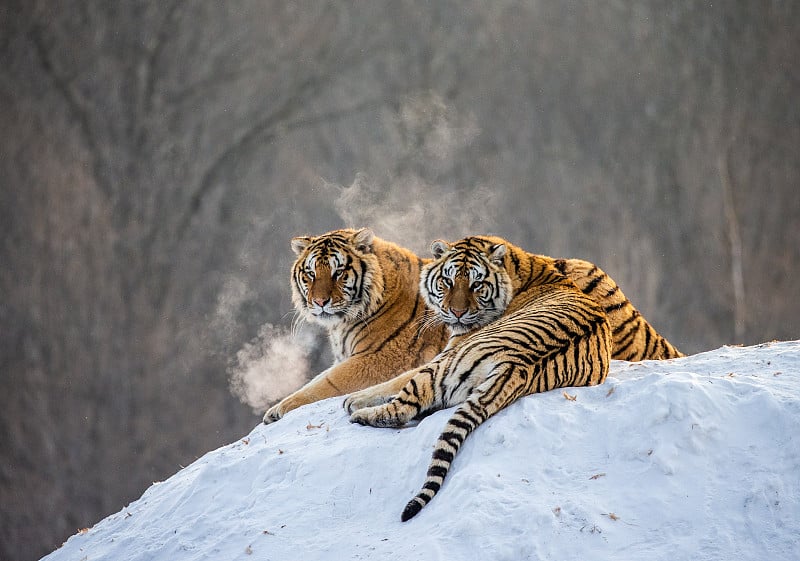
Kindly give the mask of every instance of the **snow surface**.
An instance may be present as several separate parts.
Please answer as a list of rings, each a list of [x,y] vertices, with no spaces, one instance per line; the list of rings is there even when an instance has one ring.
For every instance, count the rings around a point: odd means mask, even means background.
[[[44,558],[49,561],[137,560],[296,560],[475,559],[510,560],[545,559],[618,560],[800,560],[800,340],[742,348],[727,347],[681,359],[635,363],[614,362],[606,384],[588,388],[561,390],[525,397],[486,422],[467,439],[439,495],[412,521],[400,523],[400,512],[422,485],[434,443],[452,410],[439,411],[407,429],[379,429],[349,424],[339,397],[296,409],[276,424],[258,426],[245,438],[207,454],[163,483],[154,484],[139,500],[69,539],[62,547]]]

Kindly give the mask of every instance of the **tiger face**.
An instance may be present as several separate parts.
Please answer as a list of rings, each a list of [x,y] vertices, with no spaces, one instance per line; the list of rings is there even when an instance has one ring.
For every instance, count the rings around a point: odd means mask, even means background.
[[[420,290],[427,304],[449,328],[452,334],[459,335],[484,326],[502,315],[513,297],[513,288],[511,279],[503,264],[507,248],[504,244],[478,238],[467,238],[454,244],[439,240],[432,242],[431,250],[435,259],[421,270]]]
[[[383,285],[378,259],[373,252],[373,231],[367,228],[358,230],[344,229],[335,231],[316,237],[296,237],[291,240],[291,246],[297,257],[292,267],[292,298],[295,308],[306,319],[327,327],[355,320],[370,313],[380,302]]]

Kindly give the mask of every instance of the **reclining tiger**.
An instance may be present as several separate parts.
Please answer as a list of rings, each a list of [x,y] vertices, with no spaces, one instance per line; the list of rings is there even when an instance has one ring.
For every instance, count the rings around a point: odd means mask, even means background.
[[[458,405],[437,442],[425,482],[419,494],[408,503],[401,518],[404,522],[417,514],[438,493],[455,455],[467,436],[482,422],[520,397],[561,387],[594,385],[604,382],[612,355],[612,325],[607,314],[627,310],[628,317],[618,318],[619,336],[628,336],[624,326],[641,318],[611,279],[592,264],[577,260],[557,260],[528,253],[500,238],[476,236],[451,244],[437,240],[431,247],[436,260],[422,268],[420,289],[428,304],[450,328],[452,334],[448,347],[432,361],[383,384],[353,394],[344,402],[353,422],[380,427],[397,427],[435,410]],[[679,352],[658,335],[658,353],[679,356]],[[564,271],[583,271],[575,276],[580,285]],[[591,297],[603,284],[603,298]],[[621,348],[628,354],[630,345]],[[402,382],[401,390],[393,391]]]
[[[613,346],[611,358],[617,360],[634,361],[677,358],[685,355],[657,332],[627,298],[615,281],[596,265],[581,259],[556,259],[542,255],[533,255],[536,259],[551,265],[574,282],[580,290],[600,304],[607,315],[612,329]],[[472,296],[465,286],[454,288],[446,295],[441,288],[433,284],[427,284],[423,289],[423,294],[430,309],[434,310],[442,321],[450,327],[451,333],[468,331],[471,327],[471,317],[483,314],[482,307],[491,302]],[[431,251],[436,259],[440,258],[450,247],[446,241],[438,240],[432,243]],[[506,243],[502,238],[487,238],[475,237],[472,239],[483,239]],[[438,279],[431,268],[426,274],[427,279]],[[440,261],[430,267],[443,267],[449,264],[445,261]],[[517,273],[509,268],[508,273],[513,276]],[[460,317],[455,314],[465,310]]]
[[[432,260],[422,259],[409,250],[377,237],[369,228],[336,230],[317,236],[302,236],[291,239],[291,248],[297,256],[291,271],[291,288],[294,307],[302,319],[326,327],[336,363],[268,410],[264,416],[264,423],[272,423],[297,407],[323,399],[342,395],[384,382],[383,392],[396,394],[409,379],[394,377],[428,361],[444,348],[448,338],[445,328],[428,316],[420,291],[420,268]],[[556,268],[571,279],[586,293],[604,306],[614,330],[614,347],[612,359],[637,360],[683,356],[660,336],[630,303],[613,280],[591,263],[577,259],[551,260]],[[453,316],[440,310],[438,319],[446,324],[453,323]],[[435,256],[439,257],[448,244],[437,242]],[[436,294],[435,286],[423,290],[430,295]],[[469,319],[468,315],[457,319],[463,323]]]

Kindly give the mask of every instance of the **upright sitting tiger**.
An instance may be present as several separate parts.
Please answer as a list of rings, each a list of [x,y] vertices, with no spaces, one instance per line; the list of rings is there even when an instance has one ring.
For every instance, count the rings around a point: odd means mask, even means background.
[[[433,244],[437,259],[423,268],[420,288],[427,301],[447,313],[453,335],[446,349],[430,362],[401,377],[409,380],[396,395],[380,394],[381,386],[368,389],[347,399],[345,406],[352,412],[351,421],[378,427],[396,427],[437,409],[459,405],[437,441],[425,482],[419,494],[408,503],[400,518],[405,521],[416,515],[438,492],[460,447],[468,435],[486,419],[522,396],[568,386],[588,386],[602,383],[607,376],[612,350],[611,328],[604,308],[584,292],[551,261],[526,252],[499,238],[471,237],[452,244]],[[381,403],[358,409],[358,403]],[[469,304],[474,300],[481,300],[480,308]]]
[[[268,410],[264,416],[264,423],[276,421],[289,411],[305,404],[359,390],[389,379],[434,357],[445,346],[448,336],[445,326],[436,325],[423,329],[425,305],[419,293],[420,268],[429,260],[422,260],[410,251],[374,236],[371,229],[347,229],[337,230],[315,237],[296,237],[291,240],[291,247],[298,256],[292,267],[291,284],[293,304],[302,318],[324,326],[327,330],[336,362],[305,385]]]

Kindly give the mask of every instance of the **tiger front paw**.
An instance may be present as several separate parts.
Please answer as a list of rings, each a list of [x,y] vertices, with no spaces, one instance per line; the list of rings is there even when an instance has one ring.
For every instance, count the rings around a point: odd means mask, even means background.
[[[359,409],[353,412],[350,417],[350,422],[357,423],[362,425],[383,428],[392,428],[401,427],[413,418],[413,414],[411,414],[403,408],[397,406],[397,402],[391,402],[391,403]]]
[[[264,424],[269,424],[278,421],[288,412],[304,404],[292,396],[288,396],[267,410],[263,418]]]
[[[343,405],[347,413],[351,414],[358,410],[381,405],[389,402],[393,399],[393,395],[387,395],[377,392],[372,387],[367,389],[355,392],[349,395],[345,400]]]
[[[281,404],[276,404],[266,411],[263,417],[263,423],[268,424],[272,423],[281,419],[285,412],[281,410],[279,406]]]

